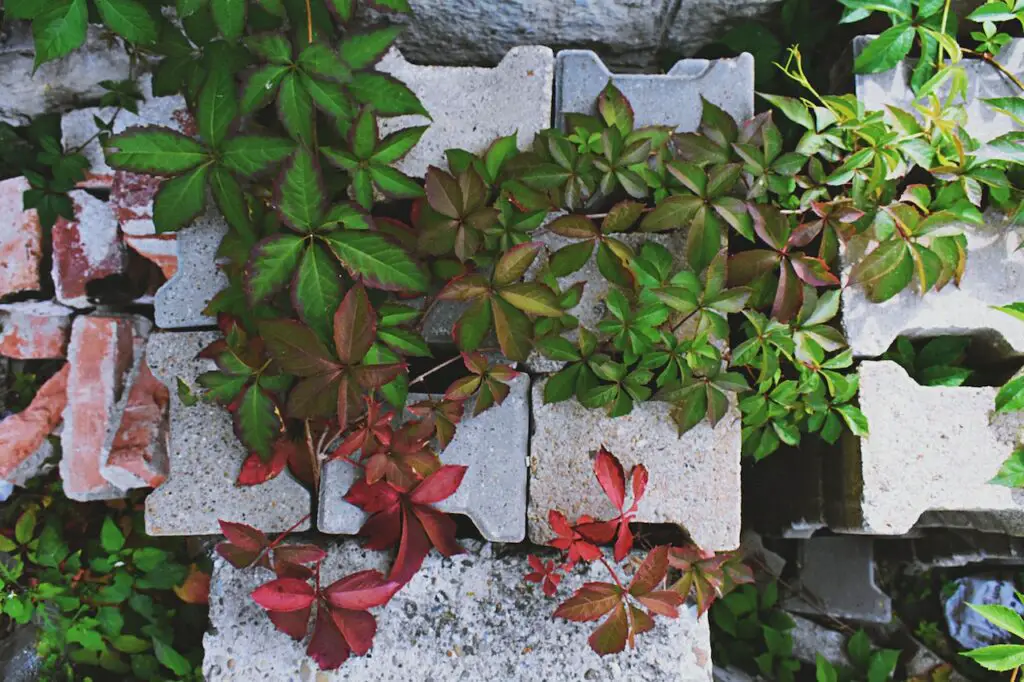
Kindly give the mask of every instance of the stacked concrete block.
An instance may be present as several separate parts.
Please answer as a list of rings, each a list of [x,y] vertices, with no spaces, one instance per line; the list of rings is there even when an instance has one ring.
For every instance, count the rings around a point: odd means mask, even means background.
[[[52,277],[57,301],[65,305],[76,308],[86,308],[92,305],[89,299],[89,287],[91,283],[124,273],[127,263],[127,255],[121,240],[116,219],[111,206],[83,190],[73,190],[69,195],[74,205],[75,220],[58,219],[52,230]]]
[[[168,386],[170,392],[169,473],[167,480],[146,499],[146,530],[151,535],[192,535],[219,534],[218,520],[242,522],[269,532],[286,530],[310,513],[310,494],[287,471],[262,485],[241,487],[235,485],[240,469],[248,453],[234,433],[231,416],[224,408],[200,401],[190,406],[184,404],[176,387],[179,379],[192,390],[197,390],[196,377],[203,372],[215,369],[214,361],[196,358],[199,352],[221,336],[215,332],[173,332],[151,334],[147,349],[147,363],[156,378]],[[310,528],[308,521],[298,526],[297,531]]]
[[[866,537],[812,537],[799,543],[798,561],[799,575],[794,594],[784,602],[784,608],[790,611],[814,615],[824,612],[836,617],[870,622],[889,623],[892,617],[892,600],[875,584],[874,539]]]
[[[51,301],[39,302],[30,301],[19,303],[0,305],[0,355],[16,359],[53,359],[65,357],[71,329],[71,309]]]
[[[178,260],[176,274],[158,290],[155,299],[155,317],[157,326],[166,329],[201,327],[212,327],[216,322],[215,318],[203,314],[203,310],[218,292],[227,286],[227,276],[216,266],[216,254],[221,241],[228,231],[228,225],[216,209],[211,207],[191,225],[178,233],[177,246]]]
[[[457,426],[454,438],[439,455],[443,463],[468,466],[466,475],[456,493],[436,505],[441,511],[466,515],[472,520],[485,539],[496,542],[521,542],[526,536],[527,456],[529,434],[529,376],[522,374],[511,382],[509,394],[501,405],[492,407],[476,416],[471,416],[474,401],[467,402],[464,419]],[[322,532],[340,534],[356,534],[366,519],[366,513],[342,499],[360,474],[353,465],[337,459],[323,465],[318,527]],[[411,394],[407,401],[411,404],[431,397],[422,394]]]
[[[677,619],[657,618],[654,629],[637,637],[637,649],[601,658],[588,647],[587,638],[595,626],[551,618],[556,602],[522,579],[529,570],[525,555],[499,555],[491,545],[466,541],[467,553],[446,559],[432,551],[419,572],[383,607],[372,610],[378,622],[373,647],[367,656],[350,658],[335,672],[318,672],[305,653],[306,642],[298,642],[275,629],[264,611],[249,596],[252,590],[274,576],[263,569],[240,571],[217,558],[210,589],[211,628],[204,638],[204,675],[209,681],[226,682],[259,679],[367,682],[415,677],[439,680],[481,680],[495,678],[510,682],[559,679],[576,682],[628,679],[688,682],[711,681],[710,637],[706,617],[698,618],[694,606],[683,607]],[[323,585],[361,569],[388,570],[388,554],[361,550],[356,542],[349,541],[331,548],[322,570]],[[609,580],[601,564],[568,574],[559,586],[559,597],[566,598],[586,581]]]
[[[516,134],[520,150],[529,148],[536,133],[550,126],[554,57],[550,47],[514,47],[495,68],[423,66],[411,64],[394,48],[376,67],[406,83],[419,97],[431,117],[409,116],[381,119],[380,126],[382,135],[413,126],[429,125],[428,130],[409,154],[395,164],[396,168],[414,177],[424,177],[430,164],[446,168],[445,151],[453,147],[482,154],[497,137]]]
[[[994,400],[999,387],[921,387],[898,364],[888,361],[860,363],[859,401],[870,427],[870,435],[858,440],[850,437],[844,449],[840,484],[845,493],[837,501],[839,508],[829,515],[831,529],[879,535],[903,535],[912,529],[923,513],[931,510],[978,514],[1004,519],[1008,530],[1018,535],[1024,534],[1024,492],[989,483],[1019,441],[1024,418],[1020,413],[994,414]]]
[[[734,406],[714,428],[704,421],[680,438],[669,415],[670,405],[655,401],[636,404],[631,414],[612,419],[601,410],[586,409],[574,399],[558,403],[543,404],[543,380],[533,384],[533,430],[530,443],[530,494],[528,512],[528,530],[531,541],[542,544],[554,537],[546,521],[549,509],[561,510],[571,521],[585,514],[601,518],[613,518],[617,513],[600,488],[593,472],[593,454],[603,445],[618,457],[627,471],[638,463],[646,466],[651,478],[635,519],[641,523],[671,523],[683,527],[695,543],[705,549],[718,551],[738,548],[740,540],[740,420]]]
[[[594,52],[587,50],[566,50],[559,53],[556,60],[555,81],[555,127],[563,128],[565,113],[594,113],[598,97],[610,79],[622,91],[635,111],[635,126],[670,125],[682,132],[692,132],[698,128],[702,111],[701,96],[720,107],[738,121],[746,120],[754,114],[754,59],[747,52],[735,58],[714,60],[690,59],[678,61],[666,75],[613,73]]]
[[[0,298],[13,294],[40,290],[40,267],[43,248],[41,224],[36,209],[23,210],[23,193],[30,188],[28,180],[22,176],[0,181]]]

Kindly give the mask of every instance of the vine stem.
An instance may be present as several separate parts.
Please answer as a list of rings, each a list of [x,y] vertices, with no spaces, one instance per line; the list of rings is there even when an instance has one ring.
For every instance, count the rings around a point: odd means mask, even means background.
[[[307,35],[308,43],[312,45],[313,39],[313,29],[311,9],[311,0],[305,0],[305,5],[307,17]]]
[[[267,551],[273,549],[279,545],[286,537],[303,523],[311,518],[311,514],[307,514],[285,531],[284,531],[268,546]]]
[[[945,0],[940,31],[941,34],[945,34],[952,0]],[[937,68],[941,69],[944,62],[944,48],[941,42],[938,42],[937,63]]]
[[[410,381],[409,386],[411,386],[421,382],[431,375],[444,368],[458,361],[462,360],[462,355],[457,355],[432,368]]]
[[[1018,667],[1013,670],[1010,680],[1010,682],[1016,682],[1020,671],[1020,667]]]
[[[1016,75],[995,59],[992,55],[974,50],[962,48],[962,51],[966,54],[977,57],[990,64],[1011,80],[1021,91],[1024,91],[1024,83]]]

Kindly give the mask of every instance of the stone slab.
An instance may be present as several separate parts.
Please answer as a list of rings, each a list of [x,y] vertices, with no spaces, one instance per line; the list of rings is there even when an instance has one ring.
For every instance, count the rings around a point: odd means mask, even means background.
[[[97,101],[108,91],[99,84],[106,80],[117,81],[127,79],[131,71],[129,57],[118,40],[97,26],[89,26],[83,46],[61,59],[46,63],[34,69],[34,46],[28,22],[10,23],[10,33],[0,46],[0,119],[16,125],[23,125],[29,119],[44,113],[64,111],[78,105]]]
[[[564,113],[595,113],[598,97],[611,79],[629,100],[634,110],[636,126],[659,125],[673,125],[681,132],[692,132],[698,129],[702,112],[701,96],[725,110],[738,121],[746,120],[754,114],[754,59],[749,53],[734,58],[713,60],[691,59],[678,61],[667,74],[629,74],[613,73],[594,52],[587,50],[564,50],[557,55],[555,73],[555,127],[564,128]]]
[[[201,401],[190,407],[184,405],[178,394],[176,382],[179,378],[194,391],[199,391],[195,377],[216,367],[213,361],[195,358],[199,351],[221,336],[216,332],[172,332],[151,334],[147,349],[147,362],[154,375],[168,386],[170,394],[170,471],[167,481],[146,498],[146,532],[152,535],[211,535],[220,533],[218,519],[245,523],[267,532],[279,532],[289,528],[310,512],[310,493],[286,471],[267,483],[255,486],[235,487],[235,480],[248,453],[234,435],[231,416],[224,408]],[[299,526],[298,530],[309,529],[308,521]]]
[[[110,204],[93,196],[84,190],[74,190],[68,193],[74,205],[75,220],[71,222],[59,216],[52,230],[53,255],[51,273],[57,301],[65,305],[76,308],[87,308],[93,305],[89,297],[91,283],[123,273],[127,266],[127,255],[122,242],[113,210]]]
[[[627,471],[636,463],[643,463],[651,474],[646,495],[640,503],[636,519],[639,523],[673,523],[684,527],[694,542],[706,550],[735,550],[740,544],[741,489],[740,478],[740,417],[734,403],[714,429],[704,421],[680,438],[669,416],[670,405],[655,401],[637,404],[630,414],[612,420],[601,410],[586,409],[574,399],[545,406],[543,398],[544,381],[535,381],[532,391],[533,429],[530,444],[530,481],[527,530],[532,541],[541,545],[553,537],[546,521],[549,509],[559,509],[572,521],[583,514],[610,519],[616,512],[600,488],[593,473],[592,455],[603,444],[620,459]]]
[[[0,181],[0,297],[21,292],[39,290],[41,285],[40,265],[43,251],[42,230],[36,209],[23,210],[23,193],[30,188],[28,180],[21,176]]]
[[[443,463],[469,466],[458,492],[435,506],[444,512],[464,514],[472,520],[485,539],[496,542],[522,542],[526,533],[527,462],[530,411],[529,376],[521,373],[510,385],[510,392],[503,403],[472,418],[473,402],[467,403],[463,420],[457,427],[454,438],[440,455]],[[345,501],[344,496],[357,478],[355,467],[344,461],[335,460],[324,465],[322,476],[318,527],[323,533],[356,534],[368,516],[363,511]],[[408,402],[411,404],[431,397],[424,394],[410,394]]]
[[[228,225],[213,205],[190,226],[179,231],[177,241],[177,269],[173,277],[158,290],[155,297],[155,319],[158,327],[165,329],[200,327],[213,327],[216,323],[215,318],[204,315],[203,311],[212,298],[227,285],[227,276],[216,266],[216,254],[221,241],[228,231]]]
[[[494,68],[467,67],[423,66],[409,63],[398,50],[392,49],[376,68],[403,81],[418,95],[431,117],[407,116],[381,119],[379,124],[382,136],[412,126],[430,125],[418,144],[405,157],[394,164],[396,168],[413,177],[424,177],[430,165],[447,167],[445,151],[450,148],[460,148],[476,153],[484,152],[496,138],[516,133],[519,148],[524,150],[530,147],[537,132],[550,127],[554,63],[554,54],[548,46],[513,47]]]
[[[869,423],[870,435],[861,439],[847,438],[844,449],[842,470],[845,474],[841,518],[829,519],[832,530],[880,535],[901,535],[908,532],[926,510],[945,510],[1005,518],[1014,535],[1024,535],[1024,491],[989,484],[1016,445],[1024,425],[1024,415],[1017,413],[992,414],[998,387],[922,387],[912,380],[903,368],[891,361],[865,361],[860,364],[859,404]]]
[[[16,359],[53,359],[65,357],[70,334],[72,309],[50,301],[26,301],[12,304],[0,305],[0,355]]]
[[[990,345],[995,356],[1024,354],[1024,325],[1011,316],[992,308],[1020,301],[1024,288],[1024,251],[1017,250],[1022,240],[1006,217],[988,210],[984,226],[964,226],[968,244],[966,267],[960,286],[948,285],[940,291],[930,291],[922,297],[915,283],[884,303],[874,303],[868,300],[862,287],[856,285],[844,287],[842,296],[843,324],[848,342],[855,356],[866,358],[882,356],[899,336],[919,338],[947,335],[969,335],[978,337]],[[868,247],[866,242],[859,238],[851,241],[843,256],[845,277]]]
[[[847,637],[841,632],[823,626],[812,620],[793,614],[789,614],[794,623],[794,627],[788,631],[793,643],[793,655],[796,659],[812,665],[816,663],[816,656],[820,654],[835,666],[849,666],[850,662],[846,654],[845,647]]]
[[[967,120],[966,128],[969,134],[980,141],[985,142],[1011,131],[1022,129],[1008,116],[997,112],[983,102],[983,98],[1017,97],[1020,93],[1016,86],[995,68],[981,60],[968,58],[963,61],[968,81],[966,100],[958,99],[961,104],[966,101]],[[915,99],[910,84],[915,61],[904,60],[891,70],[873,74],[859,74],[854,77],[857,97],[868,110],[884,110],[885,105],[893,105],[918,115],[913,106]],[[1010,41],[997,56],[997,60],[1009,70],[1018,75],[1024,74],[1024,39],[1017,38]],[[853,40],[853,56],[859,55],[877,36],[859,36]],[[948,93],[948,86],[939,93]],[[921,103],[928,103],[922,98]]]
[[[874,539],[866,537],[835,536],[831,537],[815,537],[800,542],[797,562],[799,572],[795,595],[785,600],[783,606],[787,610],[812,615],[826,614],[839,618],[888,624],[892,617],[892,600],[875,584]]]
[[[711,680],[710,636],[706,617],[697,618],[694,606],[685,607],[678,619],[657,618],[654,629],[637,637],[637,649],[601,658],[586,645],[593,626],[551,618],[556,602],[522,579],[529,570],[525,554],[500,554],[493,545],[464,541],[468,553],[445,559],[433,551],[413,579],[385,606],[373,611],[378,620],[374,646],[366,657],[352,657],[335,672],[320,672],[305,654],[305,642],[297,642],[274,628],[263,610],[249,596],[250,592],[273,575],[262,569],[241,572],[217,557],[210,589],[211,630],[205,635],[203,673],[210,682],[265,680],[300,682],[396,682],[414,679],[442,681],[499,679],[503,682],[648,680],[662,682],[707,682]],[[363,551],[354,540],[330,548],[321,579],[327,583],[358,570],[387,568],[387,553]],[[607,580],[601,565],[567,575],[560,586],[559,596],[566,597],[588,580]]]
[[[745,20],[765,19],[781,4],[781,0],[678,0],[676,4],[678,9],[670,19],[661,46],[662,50],[674,54],[692,55],[696,53],[704,46],[720,38],[728,28]]]

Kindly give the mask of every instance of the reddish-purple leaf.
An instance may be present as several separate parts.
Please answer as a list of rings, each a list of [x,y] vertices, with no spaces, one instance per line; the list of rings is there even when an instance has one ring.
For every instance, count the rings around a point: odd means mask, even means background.
[[[791,255],[790,261],[798,277],[806,283],[816,287],[827,286],[835,286],[839,285],[839,280],[829,269],[826,263],[821,259],[799,254]]]
[[[398,552],[396,556],[389,576],[390,580],[406,584],[419,569],[431,546],[428,536],[416,516],[404,508],[401,511],[401,519],[402,529]]]
[[[601,487],[614,506],[621,512],[625,503],[625,477],[623,467],[616,457],[602,445],[595,458],[594,465],[594,473]]]
[[[372,615],[364,611],[333,608],[330,611],[332,619],[355,655],[365,655],[372,646],[376,630],[376,621]]]
[[[755,249],[736,254],[729,257],[728,279],[728,286],[732,287],[746,285],[762,274],[773,271],[777,266],[781,258],[780,254],[774,251],[762,249]]]
[[[633,467],[631,474],[631,484],[633,496],[634,508],[643,497],[645,493],[649,478],[648,471],[644,465],[639,464]]]
[[[361,611],[373,607],[381,606],[389,601],[392,596],[402,587],[401,583],[387,581],[379,571],[373,570],[365,570],[350,575],[335,582],[324,590],[324,596],[330,605],[341,609],[357,610]]]
[[[304,638],[307,632],[309,620],[311,612],[311,606],[297,611],[282,612],[268,611],[268,616],[277,629],[296,640],[300,640]]]
[[[637,596],[638,601],[654,614],[674,618],[678,617],[678,607],[685,601],[684,597],[676,592],[669,590],[663,590],[659,591],[653,591],[645,595]]]
[[[619,600],[611,616],[592,633],[588,640],[592,649],[600,655],[607,655],[622,652],[625,648],[629,631],[629,626],[624,604]]]
[[[310,377],[336,371],[338,367],[338,363],[313,330],[301,323],[290,320],[273,320],[260,323],[259,328],[261,337],[283,370],[301,377]]]
[[[269,541],[264,533],[246,524],[220,520],[218,522],[223,534],[230,543],[241,549],[248,551],[258,552],[269,545]]]
[[[410,501],[418,505],[425,505],[434,504],[448,498],[457,491],[464,477],[468,467],[459,465],[445,465],[422,481],[411,493],[409,497]]]
[[[579,622],[585,622],[598,620],[622,602],[623,595],[619,587],[613,584],[597,582],[588,582],[576,591],[573,596],[560,604],[552,616]]]
[[[790,264],[790,260],[783,260],[780,272],[778,286],[772,309],[772,317],[781,322],[787,322],[796,315],[803,301],[803,286]]]
[[[449,515],[427,506],[418,505],[412,507],[413,513],[419,521],[432,545],[444,556],[452,556],[466,552],[456,539],[456,525],[454,521]]]
[[[252,593],[252,597],[260,606],[269,611],[289,612],[309,608],[315,599],[315,591],[307,582],[291,578],[278,578],[255,589]]]
[[[388,364],[370,365],[360,365],[352,370],[359,385],[368,390],[382,387],[397,378],[409,366],[405,363],[386,363]]]
[[[221,542],[216,545],[216,552],[233,566],[237,568],[246,568],[253,564],[259,555],[259,551],[253,551],[245,550],[228,542]]]
[[[317,614],[316,623],[306,652],[318,665],[323,670],[334,670],[347,660],[351,652],[350,648],[330,614],[327,608],[319,608]]]
[[[499,287],[508,285],[521,279],[535,260],[537,256],[544,248],[544,244],[540,242],[526,242],[512,247],[504,252],[495,267],[493,279],[494,284]]]
[[[326,553],[322,548],[309,544],[301,544],[299,545],[281,545],[275,548],[273,555],[275,561],[283,561],[298,564],[314,564],[322,561],[327,557]]]
[[[649,593],[665,578],[668,568],[668,546],[658,546],[651,550],[638,569],[629,586],[629,592],[632,596],[637,597]]]
[[[339,359],[346,365],[358,364],[366,354],[375,339],[377,321],[363,285],[359,283],[347,292],[334,316],[334,341]]]
[[[270,460],[266,461],[257,453],[250,454],[243,463],[236,484],[240,486],[258,485],[273,479],[283,471],[297,446],[294,442],[286,438],[282,438],[277,441],[273,447]]]
[[[482,380],[480,376],[476,374],[472,374],[456,380],[449,386],[445,393],[445,399],[463,401],[473,396],[481,386]]]

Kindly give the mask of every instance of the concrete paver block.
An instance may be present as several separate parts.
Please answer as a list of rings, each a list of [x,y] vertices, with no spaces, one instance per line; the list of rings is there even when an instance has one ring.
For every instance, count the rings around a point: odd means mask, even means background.
[[[286,530],[310,512],[310,493],[286,471],[267,483],[255,486],[236,487],[235,482],[248,453],[234,434],[231,416],[224,408],[201,401],[190,407],[183,404],[177,392],[176,380],[180,379],[193,390],[198,390],[195,377],[216,367],[213,361],[195,358],[200,351],[221,336],[218,332],[171,332],[151,334],[147,349],[147,362],[155,377],[170,388],[169,477],[146,499],[146,531],[151,535],[211,535],[220,533],[218,519],[245,523],[267,532]],[[297,530],[307,530],[311,525],[306,521]]]
[[[754,115],[754,60],[750,54],[744,53],[735,58],[715,60],[689,59],[677,62],[667,74],[613,74],[594,52],[587,50],[565,50],[557,54],[555,74],[555,128],[563,128],[565,113],[594,113],[598,97],[610,79],[630,102],[635,113],[636,127],[651,125],[673,125],[681,132],[697,131],[702,113],[701,96],[723,109],[739,122]]]
[[[52,359],[65,357],[71,329],[71,309],[51,301],[27,301],[13,304],[0,305],[0,355],[17,359]]]
[[[786,610],[815,615],[823,613],[839,618],[882,623],[889,623],[892,617],[892,600],[875,584],[874,539],[867,537],[845,536],[811,538],[800,542],[798,559],[799,575],[797,586],[798,594],[786,600],[783,606]]]
[[[869,423],[870,435],[858,440],[849,436],[844,446],[841,508],[830,521],[831,529],[879,535],[902,535],[911,530],[924,512],[932,510],[980,514],[1005,518],[1017,536],[1024,533],[1024,491],[989,484],[1015,446],[1024,427],[1024,415],[1018,412],[994,415],[994,400],[999,387],[922,387],[912,380],[903,368],[891,361],[867,361],[860,363],[859,403]]]
[[[554,56],[549,47],[514,47],[495,68],[424,66],[409,63],[398,50],[392,49],[376,68],[403,81],[417,94],[432,118],[408,116],[381,119],[379,124],[382,136],[412,126],[431,125],[408,155],[394,164],[396,168],[414,177],[424,177],[430,164],[446,168],[445,150],[458,147],[476,153],[484,152],[496,138],[517,133],[518,146],[524,150],[530,147],[537,132],[550,127]]]
[[[571,521],[584,514],[610,519],[616,512],[594,478],[592,455],[602,444],[619,458],[626,470],[641,462],[648,468],[650,479],[645,497],[640,502],[636,521],[642,523],[674,523],[685,528],[695,543],[707,550],[734,550],[740,545],[740,417],[734,404],[714,428],[704,421],[679,438],[667,403],[653,401],[636,404],[630,414],[612,420],[603,411],[585,408],[574,399],[546,405],[543,400],[544,381],[536,381],[532,390],[533,431],[530,442],[530,478],[527,532],[534,543],[545,543],[553,537],[546,521],[549,509],[560,509]]]
[[[179,231],[177,241],[177,272],[157,292],[155,298],[155,318],[157,326],[164,329],[199,327],[213,327],[216,323],[215,318],[204,315],[203,311],[213,297],[228,284],[226,275],[216,266],[216,252],[228,229],[227,223],[212,205],[194,224]]]
[[[472,418],[473,402],[467,403],[464,419],[457,426],[454,438],[440,455],[445,464],[467,465],[468,469],[459,490],[452,496],[436,505],[438,509],[450,513],[464,514],[470,518],[486,539],[496,542],[521,542],[526,534],[527,456],[529,433],[529,376],[522,374],[510,382],[510,391],[503,403]],[[359,474],[354,466],[344,461],[336,460],[324,465],[321,487],[319,528],[323,533],[356,534],[368,516],[363,511],[342,499]],[[409,404],[430,398],[423,394],[410,394]]]
[[[421,569],[385,607],[372,610],[378,621],[373,647],[367,656],[351,658],[336,671],[320,672],[305,653],[306,642],[297,642],[275,629],[264,611],[249,596],[253,589],[273,576],[262,569],[239,571],[217,557],[210,589],[211,630],[205,635],[203,673],[210,682],[266,680],[377,682],[417,679],[445,681],[498,679],[509,682],[533,682],[557,679],[569,682],[625,680],[657,680],[661,682],[705,682],[711,680],[710,639],[706,616],[698,619],[694,606],[683,607],[678,619],[658,618],[654,629],[637,637],[637,649],[600,658],[586,644],[593,624],[572,623],[550,617],[557,603],[522,578],[529,570],[525,554],[498,554],[492,545],[465,540],[466,553],[447,559],[432,551]],[[387,553],[363,551],[356,541],[347,541],[331,548],[323,566],[321,582],[327,584],[349,573],[367,569],[387,570]],[[608,580],[607,571],[598,564],[566,576],[559,587],[559,597],[566,598],[585,581]]]

